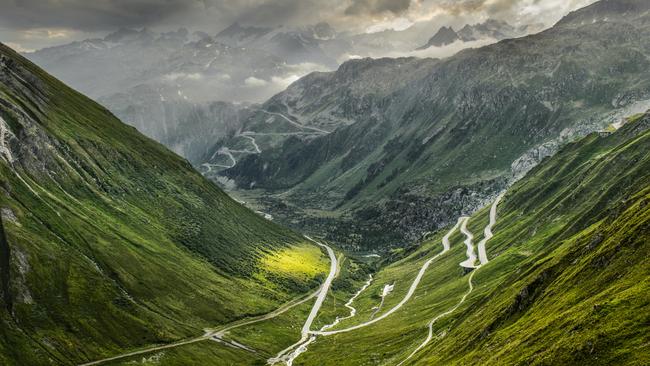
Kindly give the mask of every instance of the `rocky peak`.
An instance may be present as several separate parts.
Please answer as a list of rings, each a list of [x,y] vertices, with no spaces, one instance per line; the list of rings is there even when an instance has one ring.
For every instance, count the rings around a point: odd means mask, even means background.
[[[458,33],[455,32],[452,27],[448,27],[442,26],[438,31],[432,38],[430,38],[426,45],[419,49],[425,49],[431,47],[441,47],[452,43],[460,39]]]

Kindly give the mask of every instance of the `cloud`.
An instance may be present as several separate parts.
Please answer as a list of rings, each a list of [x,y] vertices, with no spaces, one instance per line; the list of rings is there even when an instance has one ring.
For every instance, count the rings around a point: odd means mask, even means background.
[[[253,87],[263,87],[267,85],[268,83],[267,81],[252,76],[245,79],[244,83],[246,86]]]
[[[163,76],[163,79],[169,81],[176,81],[180,79],[191,80],[201,80],[203,77],[203,75],[198,73],[188,73],[176,72],[174,73],[170,73]]]
[[[15,51],[21,53],[32,52],[35,50],[23,47],[21,44],[13,42],[7,42],[6,45],[11,48]]]
[[[347,15],[376,15],[386,13],[391,13],[395,15],[401,14],[410,8],[411,0],[353,0],[352,4],[346,8],[345,13]]]
[[[288,75],[284,77],[281,77],[275,76],[271,78],[271,82],[278,86],[279,88],[284,89],[294,82],[300,79],[300,76],[293,74],[292,75]]]
[[[446,58],[454,55],[462,50],[472,48],[478,48],[498,42],[494,39],[483,39],[467,42],[457,41],[448,45],[440,47],[432,47],[422,50],[417,50],[406,52],[392,52],[384,56],[393,58],[402,57],[436,58]]]

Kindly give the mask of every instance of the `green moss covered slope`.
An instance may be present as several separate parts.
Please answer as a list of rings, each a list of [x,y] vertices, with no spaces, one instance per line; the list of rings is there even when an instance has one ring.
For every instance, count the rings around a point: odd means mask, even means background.
[[[327,268],[327,260],[319,251],[305,250],[305,240],[246,209],[192,169],[189,163],[121,122],[97,104],[59,82],[4,45],[0,45],[0,204],[2,212],[0,247],[0,365],[74,364],[149,344],[160,343],[202,334],[202,329],[249,315],[268,312],[282,303],[317,286],[318,278]],[[264,258],[283,255],[303,258],[305,274],[276,272],[264,262]]]

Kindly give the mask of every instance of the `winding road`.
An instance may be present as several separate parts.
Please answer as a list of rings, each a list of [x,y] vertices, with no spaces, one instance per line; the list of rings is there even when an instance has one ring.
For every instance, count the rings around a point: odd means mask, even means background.
[[[262,152],[254,137],[247,135],[238,135],[244,138],[249,139],[255,150],[255,152],[249,152],[259,154]]]
[[[322,134],[329,134],[329,131],[326,131],[315,127],[303,125],[299,123],[292,120],[286,116],[280,113],[272,112],[263,109],[259,109],[259,111],[263,112],[263,113],[279,117],[285,120],[291,124],[299,128],[304,129],[310,130],[318,132]]]
[[[468,230],[467,225],[469,221],[470,217],[463,217],[463,221],[461,227],[461,231],[466,237],[464,243],[467,248],[466,254],[468,259],[460,263],[460,267],[471,268],[477,268],[475,264],[477,257],[475,253],[474,247],[472,242],[474,237],[472,233]]]
[[[269,365],[281,362],[285,362],[288,366],[292,365],[293,360],[306,350],[308,345],[313,342],[315,337],[310,337],[310,331],[312,324],[318,313],[326,297],[332,282],[338,271],[338,261],[332,249],[326,245],[316,241],[306,235],[305,238],[326,249],[331,260],[330,267],[330,271],[325,281],[321,287],[316,300],[302,328],[300,340],[294,344],[279,352],[277,356],[268,360]]]
[[[433,324],[439,320],[439,319],[452,313],[461,306],[474,289],[472,282],[473,277],[480,267],[488,262],[487,256],[485,252],[485,245],[493,236],[492,229],[496,223],[496,213],[498,205],[506,192],[502,192],[493,203],[490,209],[490,217],[488,225],[484,229],[484,234],[485,236],[478,245],[480,263],[470,275],[468,281],[469,289],[455,306],[433,318],[428,324],[428,333],[425,339],[413,352],[396,366],[401,366],[410,359],[428,344],[433,338]],[[471,233],[465,228],[469,218],[461,217],[458,222],[459,223],[462,221],[461,231],[467,236],[466,245],[468,239],[471,246]],[[443,246],[444,244],[445,238],[443,238]],[[468,261],[470,259],[468,253]],[[474,262],[476,259],[474,256]]]
[[[249,319],[236,321],[222,328],[215,330],[206,330],[204,335],[164,345],[152,347],[115,356],[82,364],[78,366],[89,366],[98,365],[127,358],[191,344],[208,340],[220,341],[236,345],[231,341],[225,341],[221,338],[229,331],[241,327],[272,319],[286,312],[291,309],[304,303],[318,296],[318,298],[314,307],[318,304],[316,311],[321,307],[333,279],[337,273],[338,263],[333,251],[330,247],[306,237],[311,241],[321,246],[326,248],[331,261],[330,272],[325,282],[314,292],[308,295],[294,300],[269,313]],[[310,315],[308,321],[310,327],[315,317]],[[247,347],[237,344],[238,348],[246,349]]]
[[[221,164],[204,163],[200,164],[208,169],[205,175],[211,173],[213,167],[217,167],[229,169],[237,165],[237,161],[232,153],[253,154],[259,154],[262,152],[254,137],[247,135],[240,134],[235,137],[242,137],[250,140],[254,150],[239,150],[231,149],[227,147],[223,147],[219,149],[211,156],[210,161],[214,159],[218,155],[224,155],[228,156],[232,163],[230,166]]]
[[[324,325],[320,330],[323,331],[334,327],[344,320],[349,319],[355,316],[357,310],[352,305],[353,301],[359,296],[369,287],[373,280],[373,276],[369,274],[369,278],[364,284],[344,305],[346,307],[350,310],[350,315],[343,317],[337,317],[332,324]]]
[[[479,269],[488,260],[485,251],[485,244],[493,237],[492,229],[496,223],[496,209],[504,193],[497,197],[490,210],[490,221],[484,230],[485,238],[478,244],[482,263],[476,266],[476,257],[472,243],[474,237],[467,228],[469,217],[460,217],[456,223],[442,239],[443,250],[426,261],[422,266],[403,299],[395,306],[378,317],[351,327],[337,330],[326,330],[335,326],[342,320],[350,318],[356,314],[356,309],[350,305],[360,294],[370,286],[372,276],[366,283],[345,305],[352,311],[348,317],[338,318],[331,324],[323,326],[319,331],[312,331],[311,327],[328,293],[332,283],[338,271],[338,261],[333,250],[325,244],[318,242],[307,236],[305,238],[326,249],[331,262],[329,275],[318,290],[306,297],[287,304],[273,312],[249,320],[236,322],[219,330],[209,330],[202,336],[173,343],[132,352],[80,365],[85,366],[97,365],[134,356],[181,346],[211,339],[221,341],[226,332],[236,328],[274,318],[294,307],[304,303],[315,297],[315,302],[301,330],[301,337],[299,341],[283,350],[267,361],[270,365],[283,362],[288,366],[292,366],[294,360],[301,354],[306,351],[308,346],[316,340],[317,336],[326,336],[348,332],[369,326],[382,320],[399,310],[412,297],[428,268],[434,260],[450,250],[451,246],[449,240],[452,234],[459,229],[466,237],[465,241],[468,259],[459,265],[468,268]],[[454,307],[438,315],[428,323],[428,334],[425,340],[403,361],[398,366],[410,359],[430,342],[433,337],[433,325],[436,321],[458,309],[474,289],[472,282],[473,277],[477,271],[470,273],[468,280],[469,290]],[[228,341],[231,345],[245,350],[254,351],[243,345]]]
[[[428,323],[428,334],[425,340],[405,359],[396,366],[402,365],[411,358],[431,341],[433,337],[433,324],[438,320],[443,317],[452,313],[460,307],[467,297],[472,292],[474,288],[472,282],[473,277],[478,270],[474,270],[469,276],[468,281],[469,289],[455,306],[449,310],[438,315],[434,318]]]
[[[382,320],[399,310],[413,295],[416,290],[426,271],[433,261],[448,251],[449,251],[450,247],[449,239],[452,234],[465,220],[461,220],[461,217],[456,224],[443,238],[443,250],[439,253],[435,255],[424,263],[403,299],[396,305],[392,308],[378,317],[351,327],[338,330],[326,331],[312,331],[311,334],[318,335],[327,336],[351,331],[366,327]]]

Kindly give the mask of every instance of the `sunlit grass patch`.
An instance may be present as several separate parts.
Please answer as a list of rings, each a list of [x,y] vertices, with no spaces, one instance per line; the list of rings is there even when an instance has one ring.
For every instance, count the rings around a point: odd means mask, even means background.
[[[298,280],[310,279],[327,272],[329,267],[329,262],[327,258],[318,246],[314,244],[305,242],[301,244],[270,253],[264,256],[260,261],[259,269],[264,273],[271,273],[278,276],[285,277],[289,277]]]

